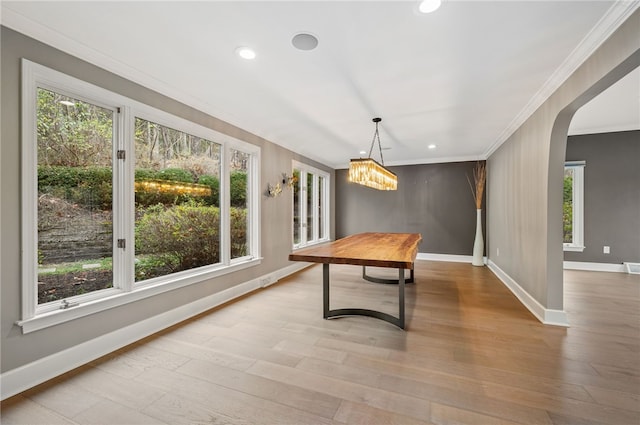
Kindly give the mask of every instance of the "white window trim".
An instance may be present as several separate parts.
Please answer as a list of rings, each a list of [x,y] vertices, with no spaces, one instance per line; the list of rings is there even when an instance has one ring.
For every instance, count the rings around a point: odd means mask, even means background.
[[[92,314],[260,264],[260,223],[259,198],[260,147],[242,141],[128,98],[22,58],[21,114],[22,148],[22,301],[21,320],[15,322],[27,333]],[[229,185],[222,183],[226,169],[225,161],[229,147],[251,154],[250,177],[248,182],[250,217],[250,255],[230,261],[228,257],[220,263],[156,278],[134,284],[134,254],[114,247],[113,255],[114,287],[68,298],[69,303],[78,305],[65,309],[59,309],[63,300],[37,305],[37,258],[38,234],[34,228],[37,218],[37,177],[34,171],[37,167],[36,98],[39,87],[113,110],[120,108],[120,113],[114,116],[114,143],[122,143],[114,151],[123,148],[132,151],[134,121],[136,116],[221,144],[221,192],[227,192],[226,198],[221,199],[221,233],[227,237],[227,243],[221,241],[221,252],[227,253],[229,245],[229,220],[223,213],[223,204],[228,216]],[[124,188],[124,183],[133,181],[135,156],[130,154],[123,167],[116,167],[114,158],[114,187],[120,186],[113,200],[114,222],[113,235],[114,245],[119,238],[125,238],[133,247],[134,235],[133,221],[124,217],[133,217],[135,205],[133,186]]]
[[[261,258],[256,258],[251,260],[225,267],[220,265],[216,270],[200,270],[180,272],[181,276],[174,277],[170,283],[167,279],[157,278],[157,280],[151,280],[130,292],[114,289],[99,291],[102,297],[89,300],[74,299],[81,301],[78,306],[64,310],[53,310],[39,314],[29,319],[21,320],[15,323],[22,327],[22,332],[25,334],[93,314],[177,289],[209,279],[221,276],[261,264]]]
[[[573,168],[573,174],[572,185],[573,220],[572,231],[573,229],[572,243],[563,243],[563,250],[569,252],[583,252],[585,248],[584,243],[584,170],[586,163],[585,161],[571,161],[565,163],[565,168]]]
[[[300,231],[300,243],[297,244],[292,242],[293,250],[326,242],[330,240],[330,234],[329,230],[330,222],[330,207],[329,202],[330,174],[325,171],[295,160],[292,160],[292,174],[295,169],[300,170],[300,178],[299,183],[301,192],[306,191],[307,184],[307,173],[311,173],[317,176],[321,176],[326,180],[321,194],[325,213],[323,216],[323,224],[322,228],[325,229],[325,234],[322,238],[317,234],[319,229],[314,227],[314,237],[312,241],[307,241],[307,229],[306,225],[307,209],[306,197],[304,202],[299,202],[300,208],[300,220],[302,225]],[[317,178],[315,178],[313,185],[313,205],[318,205],[318,201]],[[293,219],[292,222],[292,230],[291,239],[293,242]],[[316,222],[316,211],[314,211],[314,222]]]

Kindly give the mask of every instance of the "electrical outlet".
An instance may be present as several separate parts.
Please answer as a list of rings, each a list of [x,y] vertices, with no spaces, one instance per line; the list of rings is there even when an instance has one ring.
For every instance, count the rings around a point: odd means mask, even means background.
[[[261,287],[265,287],[275,283],[278,280],[274,277],[276,276],[268,275],[270,276],[264,277],[261,279],[260,280]]]
[[[603,249],[603,253],[606,254],[610,254],[610,247],[608,246],[604,246]]]
[[[499,256],[500,255],[499,248],[496,248],[496,256]]]

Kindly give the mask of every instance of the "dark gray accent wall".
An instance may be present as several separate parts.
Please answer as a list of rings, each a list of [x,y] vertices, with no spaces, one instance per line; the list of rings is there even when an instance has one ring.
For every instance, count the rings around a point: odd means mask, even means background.
[[[365,187],[348,181],[348,170],[336,170],[336,237],[343,237],[350,234],[375,231],[420,233],[423,238],[418,251],[424,253],[459,255],[471,255],[475,236],[476,220],[476,211],[467,176],[473,181],[473,169],[476,162],[458,162],[456,163],[429,164],[389,167],[398,177],[398,191],[381,191]],[[483,229],[486,229],[483,209]]]
[[[564,252],[564,260],[571,261],[606,263],[640,262],[640,131],[619,132],[573,136],[568,137],[566,156],[567,161],[586,160],[584,190],[584,236],[585,250],[581,252]],[[610,254],[603,254],[603,246],[610,246]]]

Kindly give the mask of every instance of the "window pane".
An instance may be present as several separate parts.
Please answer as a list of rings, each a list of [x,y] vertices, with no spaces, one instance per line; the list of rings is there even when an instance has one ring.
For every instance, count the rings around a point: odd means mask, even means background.
[[[300,202],[300,186],[301,182],[300,177],[300,170],[294,168],[293,175],[294,179],[293,188],[293,216],[294,226],[293,230],[294,236],[294,244],[301,244],[301,238],[300,225],[301,227],[300,210],[301,205]]]
[[[563,243],[573,243],[573,188],[574,168],[565,168],[564,178],[563,201]]]
[[[135,183],[135,280],[139,281],[220,262],[220,218],[219,214],[220,144],[210,141],[136,117],[135,128],[135,154],[136,158]]]
[[[313,194],[314,196],[313,187],[313,174],[307,172],[306,200],[307,210],[307,219],[306,223],[307,227],[307,241],[311,241],[315,238],[313,236],[314,228],[314,224],[313,219],[314,213]]]
[[[113,287],[112,258],[113,238],[112,199],[113,111],[47,90],[39,88],[37,92],[38,205],[38,304],[59,300],[72,296]]]
[[[318,199],[317,215],[318,217],[318,238],[321,239],[323,238],[325,233],[324,224],[324,219],[323,212],[324,214],[323,196],[324,190],[325,178],[321,176],[318,176],[318,189],[317,193]]]
[[[248,193],[247,179],[249,170],[250,155],[237,150],[230,149],[230,162],[229,166],[230,174],[230,211],[231,241],[231,259],[249,255],[248,238],[248,231],[249,227],[248,220],[249,216],[247,203]]]
[[[329,175],[304,164],[299,164],[294,161],[293,180],[293,244],[295,248],[303,247],[315,243],[327,238],[328,229],[327,222],[328,217],[327,194],[329,182]]]

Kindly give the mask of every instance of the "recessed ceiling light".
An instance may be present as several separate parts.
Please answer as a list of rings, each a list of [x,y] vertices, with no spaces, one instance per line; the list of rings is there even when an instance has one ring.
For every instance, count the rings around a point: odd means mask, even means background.
[[[61,104],[67,106],[75,106],[75,103],[67,100],[62,100],[58,102]]]
[[[362,155],[364,155],[368,153],[365,151],[360,151],[359,154]]]
[[[256,55],[255,51],[252,49],[248,47],[237,47],[236,52],[241,58],[249,60],[255,59]]]
[[[432,149],[431,150],[436,148],[436,145],[434,144],[430,144],[429,146],[428,144],[428,149]]]
[[[318,44],[318,39],[314,35],[307,33],[300,33],[295,35],[292,39],[292,44],[296,49],[307,51],[312,50],[316,48]]]
[[[441,5],[441,0],[422,0],[420,3],[419,7],[419,11],[423,13],[429,13],[433,12],[438,9]]]

